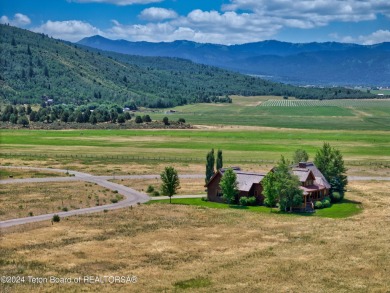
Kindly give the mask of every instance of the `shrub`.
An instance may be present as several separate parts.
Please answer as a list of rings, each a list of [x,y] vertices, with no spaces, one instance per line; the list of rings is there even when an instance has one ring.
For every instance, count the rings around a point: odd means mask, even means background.
[[[241,197],[239,201],[240,205],[245,206],[251,206],[255,205],[256,201],[256,198],[254,197]]]
[[[153,191],[152,195],[155,196],[160,196],[160,192],[156,190],[154,191]]]
[[[201,200],[207,202],[209,201],[207,197],[202,197]]]
[[[331,195],[331,202],[340,202],[343,198],[343,194],[339,192],[333,192]]]
[[[111,203],[117,203],[118,201],[118,199],[117,198],[113,198],[109,201],[111,201]]]
[[[54,216],[53,214],[52,221],[55,222],[60,222],[60,216],[56,214]]]
[[[163,120],[162,120],[165,125],[169,125],[169,121],[168,117],[164,117]]]
[[[149,185],[146,191],[147,193],[151,193],[155,191],[154,186],[150,185]]]
[[[32,217],[33,216],[33,212],[29,212],[28,215],[28,216]]]
[[[323,201],[322,199],[322,204],[323,208],[331,207],[330,206],[330,200],[326,199],[324,199]]]
[[[63,207],[62,210],[62,211],[67,212],[68,210],[68,208],[67,207]]]
[[[187,121],[183,118],[179,118],[178,121],[178,123],[184,123]]]
[[[323,207],[323,205],[321,201],[316,201],[314,205],[315,209],[322,209]]]
[[[139,124],[139,123],[143,123],[143,121],[141,117],[142,116],[136,116],[135,121],[135,122]]]

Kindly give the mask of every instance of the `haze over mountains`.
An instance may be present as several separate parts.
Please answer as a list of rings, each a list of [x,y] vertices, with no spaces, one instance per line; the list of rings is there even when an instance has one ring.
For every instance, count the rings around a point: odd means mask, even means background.
[[[362,45],[332,42],[320,43],[309,43],[299,44],[275,41],[266,41],[232,46],[209,44],[202,44],[189,41],[180,41],[156,43],[144,42],[131,42],[124,40],[112,40],[99,36],[94,36],[80,40],[78,44],[104,50],[133,55],[150,56],[176,57],[188,59],[198,63],[216,66],[247,74],[258,75],[271,80],[300,85],[330,85],[355,86],[359,85],[378,86],[390,86],[390,42],[373,45]]]

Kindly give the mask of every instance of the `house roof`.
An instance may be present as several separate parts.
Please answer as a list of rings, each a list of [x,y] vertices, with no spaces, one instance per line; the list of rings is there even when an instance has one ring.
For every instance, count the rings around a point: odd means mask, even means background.
[[[298,174],[295,174],[294,170],[304,170],[311,171],[313,174],[315,178],[315,180],[314,184],[317,185],[323,186],[327,189],[330,189],[331,187],[330,185],[324,176],[320,171],[315,165],[313,162],[302,162],[293,166],[293,170],[294,174],[300,177]],[[299,181],[303,182],[301,179],[301,177]]]
[[[267,174],[257,173],[243,172],[238,167],[237,169],[233,169],[237,176],[238,190],[247,192],[252,188],[253,184],[257,184],[261,182],[261,181],[265,176]],[[223,176],[223,174],[226,170],[227,169],[222,169],[219,171]]]
[[[293,174],[297,176],[298,177],[300,182],[305,182],[308,178],[312,172],[310,169],[298,168],[293,168],[292,170]],[[314,175],[313,176],[314,178]]]

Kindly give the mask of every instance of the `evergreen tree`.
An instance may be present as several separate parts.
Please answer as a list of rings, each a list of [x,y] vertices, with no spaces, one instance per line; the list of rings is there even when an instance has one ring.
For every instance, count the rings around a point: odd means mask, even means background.
[[[216,170],[218,170],[222,168],[223,166],[222,150],[218,150],[217,154],[216,165]]]
[[[44,75],[47,77],[49,77],[49,71],[47,66],[45,66],[44,71]]]
[[[28,45],[27,49],[27,53],[28,55],[32,55],[32,53],[30,49],[30,45]]]
[[[140,116],[136,116],[135,121],[137,124],[143,123],[142,117]]]
[[[214,153],[214,149],[213,149],[207,154],[206,161],[206,176],[205,180],[206,184],[208,183],[210,179],[214,174],[214,166],[215,162]]]

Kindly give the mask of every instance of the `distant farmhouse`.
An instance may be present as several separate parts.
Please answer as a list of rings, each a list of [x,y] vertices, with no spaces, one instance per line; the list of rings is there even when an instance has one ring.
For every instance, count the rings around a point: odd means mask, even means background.
[[[330,185],[323,175],[312,162],[301,162],[301,163],[291,166],[291,172],[298,177],[301,184],[300,188],[303,190],[303,197],[301,206],[294,207],[294,210],[312,210],[314,201],[320,200],[329,195]],[[267,174],[261,173],[243,172],[239,167],[232,167],[233,170],[237,177],[238,189],[237,201],[241,196],[250,197],[255,196],[257,205],[262,205],[264,201],[263,188],[261,182],[266,175]],[[222,177],[226,169],[222,168],[214,174],[206,185],[207,189],[207,197],[209,201],[218,202],[223,202],[223,200],[221,189],[219,185]]]

